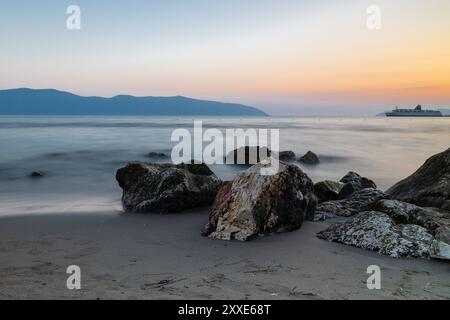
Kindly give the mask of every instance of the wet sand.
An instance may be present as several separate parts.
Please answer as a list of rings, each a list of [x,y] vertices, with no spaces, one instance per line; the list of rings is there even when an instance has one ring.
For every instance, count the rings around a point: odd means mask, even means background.
[[[264,237],[248,243],[226,242],[200,237],[200,229],[207,220],[207,210],[166,216],[152,215],[126,215],[122,213],[45,215],[0,217],[0,299],[450,299],[450,263],[414,259],[396,260],[379,254],[320,240],[315,237],[316,233],[326,228],[329,223],[306,223],[301,230],[291,233]],[[66,287],[66,270],[69,265],[79,265],[82,272],[82,290],[70,292]],[[369,291],[366,285],[367,277],[366,270],[369,265],[379,265],[382,270],[382,290]]]

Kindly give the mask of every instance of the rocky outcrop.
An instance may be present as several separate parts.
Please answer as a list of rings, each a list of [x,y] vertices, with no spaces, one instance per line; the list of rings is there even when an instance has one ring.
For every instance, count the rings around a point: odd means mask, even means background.
[[[211,211],[208,224],[204,227],[202,235],[223,240],[230,240],[234,239],[242,241],[251,240],[259,235],[292,231],[300,228],[305,219],[313,220],[317,200],[313,192],[313,184],[309,177],[296,166],[280,163],[279,171],[275,175],[267,176],[261,175],[261,169],[269,165],[269,161],[265,160],[238,175],[234,181],[223,186],[219,192]]]
[[[377,189],[377,185],[371,180],[365,177],[360,176],[358,173],[354,172],[349,172],[339,181],[345,184],[352,183],[353,183],[360,186],[362,190],[363,189],[371,188],[373,189]]]
[[[382,199],[387,199],[388,197],[386,194],[379,190],[375,189],[365,189],[354,193],[346,199],[334,201],[330,201],[319,204],[316,211],[316,216],[315,221],[322,220],[328,217],[338,216],[349,217],[357,214],[361,212],[366,207]]]
[[[306,154],[299,159],[300,162],[305,164],[312,165],[316,165],[320,163],[320,159],[319,158],[314,152],[310,151],[309,150]]]
[[[166,164],[136,163],[132,163],[117,171],[116,178],[123,191],[122,203],[125,211],[129,212],[144,213],[160,213],[179,212],[191,208],[207,206],[212,204],[218,191],[222,184],[219,178],[204,164],[182,164],[178,165]]]
[[[450,148],[444,152],[436,155],[427,160],[425,164],[417,170],[414,174],[390,188],[387,192],[393,199],[411,203],[421,206],[428,207],[435,207],[450,211]]]
[[[318,199],[318,202],[321,203],[328,201],[334,200],[338,200],[338,196],[344,185],[343,183],[327,180],[325,181],[319,182],[314,185],[314,187],[315,193]]]
[[[396,258],[409,257],[418,257],[423,258],[436,257],[445,254],[445,245],[434,240],[432,235],[424,228],[417,225],[403,224],[397,224],[385,213],[373,211],[361,213],[350,220],[332,225],[326,230],[319,233],[318,238],[325,240],[340,243],[356,247],[374,251]],[[441,244],[443,248],[440,248]]]
[[[383,212],[389,215],[396,223],[405,224],[415,224],[426,228],[431,234],[435,235],[437,230],[441,227],[441,232],[445,232],[445,228],[450,228],[450,212],[432,208],[423,208],[412,204],[394,200],[390,200],[384,199],[365,207],[365,209]]]
[[[227,164],[251,165],[255,165],[263,160],[268,159],[271,155],[271,150],[266,147],[252,146],[246,146],[237,149],[233,151],[226,155],[225,160]]]

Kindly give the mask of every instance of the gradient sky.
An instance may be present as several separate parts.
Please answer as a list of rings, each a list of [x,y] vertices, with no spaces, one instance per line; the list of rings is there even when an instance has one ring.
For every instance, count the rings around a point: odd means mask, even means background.
[[[83,95],[111,96],[121,94],[170,96],[179,95],[251,104],[275,115],[369,115],[397,106],[413,106],[420,103],[430,107],[450,107],[450,0],[323,0],[319,1],[285,0],[113,0],[43,0],[39,1],[0,0],[0,89],[21,87],[61,89]],[[66,8],[72,4],[80,5],[82,12],[82,31],[66,30]],[[368,31],[366,9],[372,3],[382,8],[382,30]]]

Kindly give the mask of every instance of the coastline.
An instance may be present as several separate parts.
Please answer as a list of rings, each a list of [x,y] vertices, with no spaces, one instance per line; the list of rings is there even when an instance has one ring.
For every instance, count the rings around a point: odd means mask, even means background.
[[[207,221],[208,209],[201,209],[180,214],[166,215],[130,215],[114,212],[97,213],[93,214],[83,213],[4,217],[0,217],[0,299],[255,299],[340,299],[449,299],[450,267],[448,263],[434,260],[406,259],[393,259],[376,253],[320,240],[314,235],[327,227],[330,223],[305,223],[301,229],[295,232],[261,238],[251,242],[224,242],[201,237],[199,227]],[[66,267],[78,264],[82,271],[82,290],[70,292],[66,287]],[[379,265],[382,270],[382,290],[369,291],[366,286],[366,268],[371,265]]]

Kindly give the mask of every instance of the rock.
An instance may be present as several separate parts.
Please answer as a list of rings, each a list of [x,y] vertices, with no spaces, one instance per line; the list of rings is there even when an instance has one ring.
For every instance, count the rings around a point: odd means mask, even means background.
[[[45,177],[45,173],[44,173],[40,171],[33,171],[30,175],[31,178],[40,178]]]
[[[363,189],[361,185],[361,184],[354,182],[349,182],[345,184],[341,190],[338,195],[338,199],[343,199],[347,198],[353,194],[358,191],[360,191]]]
[[[279,153],[279,160],[282,161],[295,161],[296,157],[296,154],[292,151],[283,151]]]
[[[381,191],[376,189],[372,189],[368,188],[354,193],[346,199],[334,201],[330,201],[319,204],[316,211],[316,215],[320,215],[316,219],[320,220],[320,216],[334,216],[332,215],[348,217],[355,215],[363,211],[362,209],[382,199],[386,199],[389,197]]]
[[[155,152],[151,152],[147,154],[148,159],[149,158],[156,159],[165,159],[169,158],[169,156],[163,153]]]
[[[132,163],[117,171],[116,178],[123,191],[122,201],[125,212],[148,213],[160,213],[179,212],[188,209],[199,207],[207,206],[212,204],[218,191],[222,184],[219,178],[204,164],[182,164],[178,165],[166,164],[136,163]]]
[[[450,226],[444,226],[435,230],[435,239],[438,241],[443,242],[450,245]]]
[[[384,213],[373,211],[360,213],[350,220],[332,225],[326,230],[319,233],[318,238],[325,240],[340,243],[381,253],[395,258],[412,257],[428,258],[433,255],[436,249],[432,249],[433,241],[433,236],[427,232],[425,228],[415,225],[395,224],[394,220]]]
[[[305,164],[311,165],[315,165],[320,163],[320,159],[319,158],[314,152],[310,151],[308,151],[304,156],[299,159],[299,161]]]
[[[450,260],[450,246],[446,243],[438,241],[433,241],[431,248],[431,252],[430,256],[435,259],[448,260]]]
[[[344,185],[343,183],[331,181],[327,180],[328,181],[317,182],[314,186],[315,193],[318,199],[319,204],[320,203],[332,200],[338,200],[338,196],[340,192]]]
[[[394,200],[383,199],[365,207],[364,209],[383,212],[389,215],[396,223],[411,224],[415,224],[426,228],[433,236],[438,228],[445,228],[450,226],[450,212],[443,211],[438,209],[430,208],[423,208],[412,204]]]
[[[339,181],[345,184],[350,183],[352,182],[360,185],[362,189],[370,188],[375,189],[377,189],[377,185],[371,180],[365,177],[360,176],[358,173],[354,172],[349,172]]]
[[[226,163],[229,164],[252,165],[256,164],[270,157],[272,152],[266,147],[258,147],[260,146],[253,147],[245,146],[247,147],[242,147],[235,150],[229,153],[225,158]],[[237,161],[241,159],[243,161]]]
[[[219,192],[212,208],[208,224],[204,227],[202,235],[223,240],[230,240],[234,239],[242,241],[250,240],[260,235],[271,233],[277,233],[293,231],[299,229],[305,219],[312,220],[317,202],[316,198],[313,192],[313,184],[309,177],[296,166],[281,163],[277,174],[269,176],[260,175],[261,169],[269,165],[269,161],[265,160],[238,175],[234,181],[223,186]]]
[[[436,155],[427,160],[424,165],[417,170],[414,174],[390,188],[387,192],[393,199],[411,203],[425,207],[435,207],[450,211],[450,148],[444,152]]]

